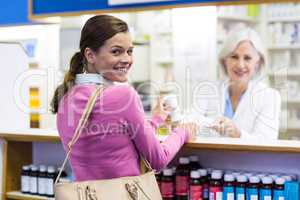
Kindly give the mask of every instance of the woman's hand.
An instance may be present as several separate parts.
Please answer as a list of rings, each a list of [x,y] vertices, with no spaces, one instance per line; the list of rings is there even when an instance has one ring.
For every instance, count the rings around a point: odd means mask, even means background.
[[[164,97],[159,97],[157,101],[156,106],[153,108],[152,113],[153,116],[159,116],[165,121],[169,114],[171,113],[172,109],[171,107],[165,104],[164,105],[163,98]]]
[[[176,126],[176,128],[181,128],[185,130],[185,132],[189,133],[188,134],[188,139],[191,140],[195,140],[198,132],[199,130],[199,125],[197,123],[193,122],[188,122],[190,123],[181,123]]]
[[[211,127],[213,129],[222,135],[229,135],[227,136],[235,138],[239,138],[241,137],[241,133],[240,131],[232,120],[228,118],[224,117],[220,117],[215,121]]]

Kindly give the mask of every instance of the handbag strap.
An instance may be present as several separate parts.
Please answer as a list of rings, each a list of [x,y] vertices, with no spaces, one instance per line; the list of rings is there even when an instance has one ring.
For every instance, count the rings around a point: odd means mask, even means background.
[[[102,92],[104,90],[104,86],[102,85],[98,86],[97,86],[95,91],[93,92],[88,101],[81,117],[78,124],[73,137],[69,143],[68,144],[68,151],[65,158],[63,163],[57,176],[55,182],[55,184],[57,184],[59,179],[60,179],[62,173],[65,168],[66,164],[69,159],[72,149],[73,145],[77,142],[81,134],[82,130],[86,124],[89,117],[96,102],[97,98]],[[148,170],[153,170],[151,167],[150,163],[145,159],[144,159],[142,155],[140,155],[142,160],[144,164]]]
[[[95,104],[97,97],[104,89],[104,87],[102,86],[97,86],[95,91],[93,92],[88,101],[81,117],[77,126],[73,137],[69,143],[68,144],[68,151],[65,158],[63,163],[61,167],[57,177],[56,176],[55,184],[57,184],[58,180],[59,180],[63,170],[65,169],[66,164],[69,159],[72,149],[73,145],[76,143],[79,138],[83,127],[85,126],[89,116]]]

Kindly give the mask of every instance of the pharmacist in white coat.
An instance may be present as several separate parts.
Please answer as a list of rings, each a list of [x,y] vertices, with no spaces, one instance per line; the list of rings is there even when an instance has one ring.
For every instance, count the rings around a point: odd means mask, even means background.
[[[264,82],[264,77],[262,73],[265,62],[265,51],[260,38],[254,30],[247,28],[233,33],[227,38],[219,55],[219,61],[224,72],[226,79],[218,83],[208,82],[198,84],[194,91],[194,107],[199,120],[202,125],[206,124],[208,118],[213,120],[206,126],[218,133],[229,137],[240,138],[274,139],[278,139],[280,109],[281,105],[281,98],[278,91],[269,87]]]

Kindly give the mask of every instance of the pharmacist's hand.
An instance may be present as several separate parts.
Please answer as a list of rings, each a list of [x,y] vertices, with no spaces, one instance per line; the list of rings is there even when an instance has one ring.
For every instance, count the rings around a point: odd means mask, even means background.
[[[191,140],[195,140],[200,127],[199,126],[197,123],[191,122],[189,123],[183,123],[179,124],[176,128],[181,128],[185,130],[188,134],[188,139]]]
[[[169,114],[171,113],[172,109],[171,107],[164,104],[164,102],[163,97],[159,97],[157,101],[156,106],[153,108],[152,113],[153,116],[159,116],[165,121]]]
[[[230,137],[237,138],[239,138],[241,135],[240,131],[232,120],[228,118],[224,117],[219,117],[221,118],[216,119],[214,123],[212,124],[211,128],[213,129],[222,135],[226,135],[225,134]]]

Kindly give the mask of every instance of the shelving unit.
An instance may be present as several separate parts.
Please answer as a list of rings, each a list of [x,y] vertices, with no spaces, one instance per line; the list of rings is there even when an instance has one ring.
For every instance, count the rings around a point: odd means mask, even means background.
[[[20,191],[20,185],[21,169],[23,165],[28,165],[32,163],[33,159],[33,154],[32,156],[33,148],[33,142],[48,142],[59,143],[60,141],[58,134],[56,130],[47,130],[33,129],[29,129],[26,131],[14,131],[10,130],[6,131],[2,131],[0,134],[0,138],[4,140],[3,153],[3,168],[2,189],[3,193],[2,196],[2,200],[10,200],[14,199],[27,200],[33,200],[48,199],[46,198],[42,198],[38,196],[26,195],[16,191]]]
[[[57,131],[53,130],[29,130],[20,132],[16,131],[12,132],[0,133],[0,138],[4,140],[5,142],[3,177],[3,186],[4,184],[2,199],[7,200],[19,199],[26,200],[37,200],[50,199],[44,197],[28,195],[23,194],[19,192],[20,186],[20,170],[22,165],[29,164],[32,162],[32,142],[44,142],[59,143],[60,140]],[[250,154],[254,154],[261,159],[264,154],[268,154],[268,160],[264,160],[264,167],[275,163],[277,164],[285,164],[281,160],[276,163],[274,160],[275,157],[269,156],[276,153],[276,157],[284,157],[286,162],[298,163],[300,164],[300,141],[286,141],[278,140],[274,141],[252,140],[247,140],[228,138],[216,138],[200,137],[196,140],[185,144],[182,150],[182,153],[186,152],[204,154],[206,157],[208,153],[219,153],[223,156],[230,155],[235,152],[238,154],[242,154],[241,159],[247,159]],[[286,165],[286,170],[290,167],[296,167],[292,165]],[[217,161],[219,167],[223,163]],[[159,137],[160,140],[164,140],[165,137]],[[231,162],[231,160],[223,161],[224,162]],[[204,159],[199,161],[205,163]],[[235,157],[230,158],[235,160]]]
[[[293,32],[300,23],[300,17],[297,11],[299,5],[287,6],[288,10],[282,3],[283,10],[268,4],[264,6],[265,19],[263,24],[261,25],[265,27],[262,34],[269,45],[267,46],[267,50],[269,63],[267,63],[268,71],[268,76],[271,82],[274,86],[279,85],[285,85],[285,88],[281,88],[286,95],[282,95],[282,111],[285,111],[285,114],[282,114],[281,120],[286,122],[280,129],[281,134],[288,138],[299,137],[300,126],[295,123],[300,121],[297,117],[300,110],[300,100],[298,100],[296,93],[299,93],[300,85],[300,59],[297,59],[300,52],[300,40],[299,36],[293,34]],[[298,91],[291,91],[297,89],[295,85],[298,85]],[[278,11],[285,12],[283,13],[278,13]]]

